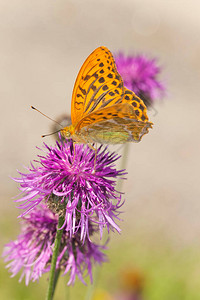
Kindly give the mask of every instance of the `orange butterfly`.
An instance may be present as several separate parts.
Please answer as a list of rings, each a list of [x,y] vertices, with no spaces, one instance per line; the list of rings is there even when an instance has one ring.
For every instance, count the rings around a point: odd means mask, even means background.
[[[65,127],[60,130],[62,135],[67,138],[72,138],[75,142],[91,144],[95,142],[103,144],[122,144],[126,142],[139,142],[144,134],[148,133],[148,129],[152,127],[152,123],[148,121],[147,110],[145,105],[142,100],[131,91],[124,87],[122,78],[117,71],[114,59],[110,51],[105,47],[99,47],[91,53],[84,63],[78,74],[75,84],[72,96],[71,109],[71,115],[72,125]]]

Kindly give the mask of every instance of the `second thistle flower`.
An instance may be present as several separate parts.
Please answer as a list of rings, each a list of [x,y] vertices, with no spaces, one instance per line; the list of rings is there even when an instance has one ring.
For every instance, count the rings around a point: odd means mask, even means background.
[[[115,56],[116,65],[118,70],[123,79],[124,84],[127,88],[131,90],[142,99],[147,107],[152,106],[156,100],[163,98],[165,94],[165,86],[158,78],[161,72],[161,68],[158,66],[157,59],[150,59],[144,55],[139,55],[133,56],[135,55],[126,56],[122,52]]]
[[[28,214],[21,219],[21,231],[16,240],[10,242],[5,246],[3,254],[7,263],[7,267],[12,274],[12,277],[21,272],[20,281],[24,278],[27,286],[30,281],[36,281],[45,273],[50,271],[50,263],[52,259],[52,251],[55,241],[58,222],[58,217],[43,204],[38,206]],[[56,266],[57,271],[63,271],[63,275],[68,274],[68,285],[73,284],[77,275],[81,281],[85,284],[84,277],[89,276],[92,283],[92,268],[94,263],[100,264],[106,260],[106,256],[103,252],[106,248],[106,246],[97,244],[91,241],[86,237],[84,245],[80,240],[80,231],[79,229],[71,239],[68,233],[64,228],[58,255]],[[98,230],[96,225],[89,223],[88,227],[91,235],[93,235]]]

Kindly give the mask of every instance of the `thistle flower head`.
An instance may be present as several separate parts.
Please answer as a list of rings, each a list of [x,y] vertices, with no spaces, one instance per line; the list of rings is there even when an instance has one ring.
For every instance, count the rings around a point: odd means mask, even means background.
[[[31,210],[44,200],[47,203],[50,209],[65,217],[65,221],[63,225],[69,233],[71,237],[80,227],[81,231],[80,239],[84,241],[87,235],[89,239],[89,221],[98,224],[101,236],[103,227],[114,229],[119,232],[120,229],[113,219],[118,219],[118,210],[121,205],[121,195],[115,190],[116,178],[125,174],[124,171],[120,171],[116,170],[114,162],[120,157],[113,153],[109,153],[106,148],[101,147],[97,150],[96,161],[95,160],[95,152],[87,146],[79,145],[75,144],[75,153],[72,142],[68,141],[64,142],[56,142],[56,146],[49,147],[44,143],[45,151],[45,156],[38,156],[38,160],[28,168],[28,173],[19,173],[22,177],[13,179],[20,183],[20,191],[24,194],[22,198],[15,201],[22,202],[19,207],[26,210],[22,214],[22,216]]]
[[[12,274],[12,277],[21,271],[20,282],[25,276],[25,282],[27,286],[30,281],[36,281],[45,273],[50,271],[50,265],[52,258],[52,253],[57,229],[58,217],[44,205],[40,205],[26,215],[22,217],[21,225],[22,231],[16,240],[12,241],[5,246],[3,255],[5,258],[5,262],[8,262],[7,267]],[[92,283],[92,265],[94,261],[100,264],[106,260],[106,256],[102,252],[106,247],[92,243],[86,236],[84,245],[80,240],[81,229],[80,229],[70,238],[67,230],[66,229],[67,225],[65,225],[63,233],[58,257],[56,267],[57,270],[62,270],[64,274],[69,274],[69,278],[68,285],[73,284],[77,275],[84,284],[85,282],[83,277],[89,275]],[[92,225],[89,221],[88,228],[92,236],[98,229],[96,225]]]
[[[127,88],[131,90],[143,100],[146,106],[150,106],[157,99],[163,97],[165,89],[163,84],[157,78],[160,72],[160,67],[158,67],[156,59],[149,59],[144,55],[131,56],[126,56],[122,53],[118,53],[115,57],[116,64],[118,71],[123,78],[124,84]]]

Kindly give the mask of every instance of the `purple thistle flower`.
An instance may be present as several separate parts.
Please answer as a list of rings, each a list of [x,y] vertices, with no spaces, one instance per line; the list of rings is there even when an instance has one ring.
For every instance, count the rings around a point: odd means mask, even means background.
[[[84,242],[87,235],[89,239],[89,222],[93,222],[99,225],[100,232],[100,236],[102,236],[103,227],[107,227],[107,230],[114,229],[120,232],[120,229],[115,222],[119,214],[118,210],[123,203],[121,201],[121,195],[115,190],[116,178],[125,174],[125,172],[116,170],[114,162],[120,157],[113,153],[109,153],[106,148],[98,147],[95,164],[95,152],[87,146],[75,144],[75,154],[72,142],[68,141],[64,142],[59,141],[52,148],[44,144],[46,156],[38,156],[37,166],[31,165],[27,174],[19,172],[22,177],[13,179],[21,184],[20,190],[24,195],[21,199],[15,200],[18,202],[24,202],[18,207],[26,210],[21,216],[30,211],[44,200],[50,209],[66,218],[63,227],[66,226],[66,230],[69,231],[70,237],[81,229],[80,239]]]
[[[19,281],[21,282],[24,277],[26,285],[28,285],[30,281],[36,281],[45,273],[50,271],[50,266],[58,222],[58,217],[44,205],[42,204],[23,217],[21,223],[22,227],[22,231],[15,241],[12,241],[5,246],[3,255],[5,258],[5,262],[9,262],[7,266],[12,274],[11,277],[14,277],[18,272],[22,271]],[[66,229],[67,225],[65,225],[61,241],[59,253],[56,266],[57,270],[63,270],[64,274],[69,273],[69,277],[68,285],[74,284],[76,275],[85,284],[83,276],[88,274],[92,283],[92,265],[94,261],[100,264],[106,260],[106,255],[101,251],[107,248],[93,243],[86,237],[84,243],[80,242],[81,228],[70,238],[67,230]],[[89,221],[88,228],[92,236],[98,229],[97,225],[92,225]]]
[[[165,88],[163,84],[158,81],[157,77],[160,72],[160,67],[157,66],[156,59],[149,59],[144,55],[130,56],[126,56],[122,53],[115,56],[115,60],[118,71],[123,78],[124,84],[127,88],[131,90],[142,99],[147,107],[152,105],[155,100],[163,97],[165,92]]]

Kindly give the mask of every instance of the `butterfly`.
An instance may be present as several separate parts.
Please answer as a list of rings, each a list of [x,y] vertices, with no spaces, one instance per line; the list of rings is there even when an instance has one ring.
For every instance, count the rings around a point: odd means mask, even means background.
[[[148,129],[152,127],[152,123],[148,121],[147,110],[143,101],[132,91],[124,87],[123,81],[117,70],[113,56],[109,49],[102,46],[93,51],[86,60],[82,66],[77,77],[72,94],[71,109],[71,118],[72,124],[59,130],[64,138],[72,138],[74,142],[88,144],[96,143],[107,144],[122,144],[128,142],[139,142],[144,134],[148,133]]]

